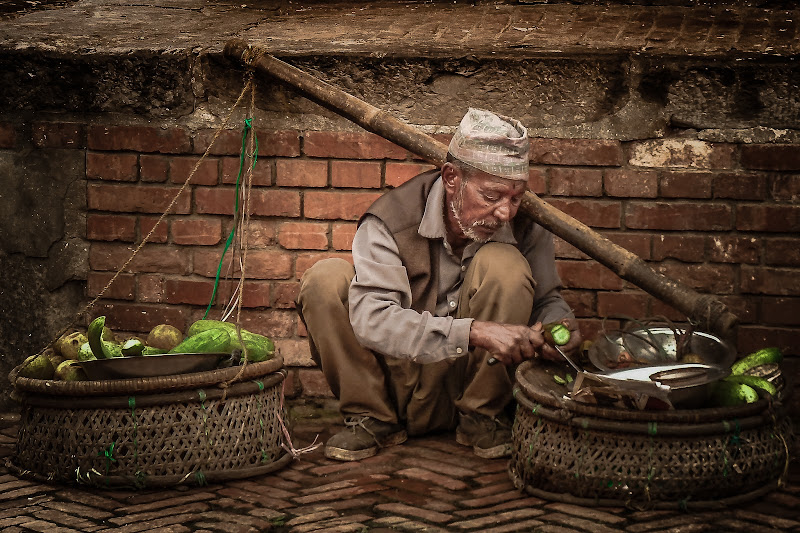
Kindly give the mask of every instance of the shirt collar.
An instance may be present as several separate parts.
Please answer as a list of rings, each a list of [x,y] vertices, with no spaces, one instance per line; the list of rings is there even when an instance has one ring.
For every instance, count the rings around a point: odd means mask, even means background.
[[[444,187],[440,176],[432,185],[428,195],[424,212],[418,230],[419,235],[429,239],[446,238],[446,232],[444,222]],[[517,243],[510,225],[506,223],[490,238],[490,241],[512,244]]]

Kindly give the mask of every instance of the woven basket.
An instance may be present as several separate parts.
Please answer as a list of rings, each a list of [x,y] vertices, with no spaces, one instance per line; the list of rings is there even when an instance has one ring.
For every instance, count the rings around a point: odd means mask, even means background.
[[[565,368],[549,364],[525,362],[517,370],[515,392],[517,411],[512,435],[513,443],[509,472],[514,485],[534,496],[578,505],[647,508],[712,509],[725,507],[761,496],[775,489],[786,473],[788,462],[789,419],[783,416],[779,404],[765,399],[743,407],[663,411],[637,411],[591,406],[564,399],[565,387],[554,381],[553,374],[565,375]]]
[[[18,475],[42,481],[62,483],[86,483],[99,486],[153,487],[226,481],[271,472],[287,464],[292,457],[282,449],[284,412],[282,405],[283,360],[279,357],[272,360],[212,371],[161,377],[95,381],[63,382],[18,377],[15,370],[9,375],[22,404],[19,436],[16,449],[8,466]]]

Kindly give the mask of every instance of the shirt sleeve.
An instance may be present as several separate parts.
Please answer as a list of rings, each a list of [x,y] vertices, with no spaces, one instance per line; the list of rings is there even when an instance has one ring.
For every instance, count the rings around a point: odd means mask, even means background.
[[[422,363],[429,363],[458,357],[467,353],[470,326],[472,322],[471,318],[457,319],[451,316],[435,316],[427,311],[420,313],[410,308],[412,301],[411,290],[406,269],[403,265],[394,239],[385,224],[376,217],[368,216],[362,222],[356,232],[352,248],[353,259],[356,273],[349,290],[349,302],[350,318],[356,338],[363,346],[386,355]]]
[[[564,318],[574,318],[574,314],[561,296],[562,283],[555,267],[553,235],[537,223],[523,244],[521,251],[530,264],[533,277],[536,282],[534,301],[530,324],[541,322],[544,324],[558,321]]]

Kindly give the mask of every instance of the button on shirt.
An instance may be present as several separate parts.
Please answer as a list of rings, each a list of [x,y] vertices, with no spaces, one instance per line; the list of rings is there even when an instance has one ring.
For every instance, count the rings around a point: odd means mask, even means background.
[[[412,295],[407,274],[391,232],[379,218],[368,214],[356,231],[352,251],[356,274],[349,290],[350,318],[356,337],[363,346],[386,355],[426,363],[459,357],[468,351],[469,332],[473,318],[455,318],[459,299],[459,292],[468,266],[482,243],[472,242],[465,247],[461,258],[455,256],[447,243],[444,221],[444,190],[440,177],[432,186],[427,199],[424,213],[418,231],[421,236],[439,242],[439,282],[436,306],[433,315],[427,311],[420,313],[410,308]],[[533,315],[535,320],[558,320],[572,314],[559,295],[560,281],[554,269],[552,236],[537,225],[533,243],[525,243],[521,250],[531,264],[537,292]],[[510,227],[507,223],[492,236],[491,241],[517,244]]]

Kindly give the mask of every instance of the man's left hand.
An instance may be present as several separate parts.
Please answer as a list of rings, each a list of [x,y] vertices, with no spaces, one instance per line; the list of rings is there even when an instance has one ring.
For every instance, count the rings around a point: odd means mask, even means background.
[[[579,347],[582,341],[582,337],[578,325],[577,320],[573,318],[566,318],[559,321],[570,330],[570,339],[568,343],[560,347],[562,351],[569,355]],[[546,359],[558,362],[564,362],[564,358],[558,352],[555,348],[548,343],[546,343],[540,347],[540,354]]]

